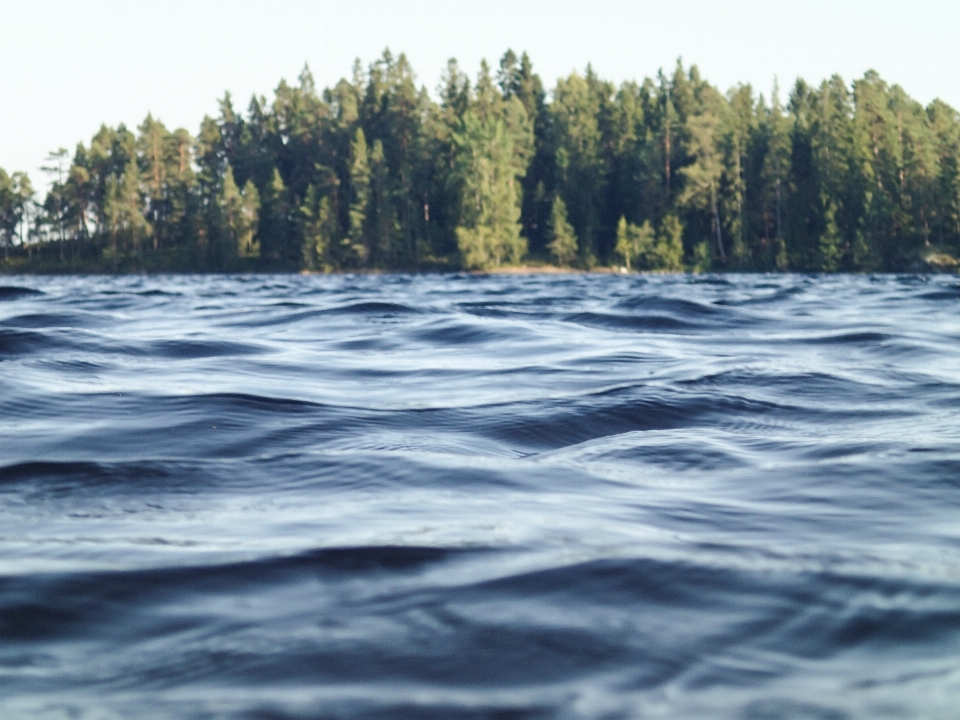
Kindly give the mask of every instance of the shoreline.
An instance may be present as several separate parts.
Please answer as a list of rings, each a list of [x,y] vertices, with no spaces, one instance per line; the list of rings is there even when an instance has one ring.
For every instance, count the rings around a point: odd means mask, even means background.
[[[263,270],[243,269],[203,271],[152,268],[123,271],[76,267],[59,268],[51,267],[29,270],[22,267],[6,267],[0,262],[0,277],[31,276],[148,276],[171,275],[365,275],[459,275],[482,276],[515,275],[639,275],[643,276],[662,275],[729,274],[798,274],[831,275],[906,274],[960,275],[960,262],[946,253],[934,253],[912,267],[890,272],[843,271],[823,272],[796,270],[732,270],[716,268],[700,273],[689,270],[674,272],[628,269],[623,266],[600,266],[588,269],[547,265],[508,265],[480,270],[455,269],[451,268],[439,269],[394,268],[388,269],[363,268],[328,270]]]

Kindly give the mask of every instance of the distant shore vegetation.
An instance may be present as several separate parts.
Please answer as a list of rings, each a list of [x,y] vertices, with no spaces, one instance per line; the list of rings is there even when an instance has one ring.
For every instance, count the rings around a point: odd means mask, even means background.
[[[138,128],[102,126],[88,144],[52,152],[44,169],[50,190],[41,198],[26,173],[0,171],[0,267],[5,272],[225,272],[494,270],[522,267],[664,271],[877,271],[956,270],[960,244],[960,115],[939,99],[925,107],[871,71],[849,86],[837,75],[815,87],[797,79],[782,103],[776,84],[768,98],[743,84],[723,93],[678,61],[673,71],[617,87],[590,69],[561,79],[548,93],[526,54],[505,53],[495,70],[484,62],[473,79],[450,59],[435,97],[418,86],[407,58],[385,51],[381,58],[321,92],[306,67],[294,86],[281,80],[271,100],[253,96],[243,114],[226,93],[215,117],[204,117],[195,136],[148,116]]]

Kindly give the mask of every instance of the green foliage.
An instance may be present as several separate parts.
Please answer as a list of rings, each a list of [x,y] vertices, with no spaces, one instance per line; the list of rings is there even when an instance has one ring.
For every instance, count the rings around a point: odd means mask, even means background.
[[[627,269],[631,269],[631,263],[642,257],[646,257],[652,253],[654,244],[654,232],[648,220],[638,227],[626,221],[625,217],[621,217],[618,226],[615,251],[622,259]]]
[[[366,229],[368,208],[370,201],[370,193],[371,177],[366,140],[362,128],[357,128],[351,148],[350,181],[351,199],[349,210],[349,225],[348,236],[344,239],[346,255],[359,264],[363,263],[370,251]]]
[[[516,97],[503,98],[494,91],[485,64],[481,70],[473,109],[467,110],[453,134],[454,166],[451,181],[456,187],[459,197],[459,221],[456,228],[457,245],[465,267],[480,269],[496,267],[504,262],[517,263],[525,254],[528,246],[520,234],[520,184],[530,152],[531,138],[524,107]]]
[[[824,229],[819,239],[819,268],[825,271],[832,272],[838,270],[842,258],[841,239],[836,220],[836,203],[831,200],[825,200]]]
[[[153,228],[144,216],[144,205],[141,193],[141,179],[135,156],[131,156],[119,178],[115,175],[110,175],[107,179],[107,189],[104,213],[108,231],[112,239],[112,248],[113,258],[117,256],[118,248],[131,250],[138,254],[143,252],[142,242],[150,236]]]
[[[273,168],[271,178],[264,188],[261,197],[261,207],[258,234],[261,245],[261,255],[264,266],[284,268],[293,265],[298,257],[302,240],[298,235],[292,211],[291,195],[278,168]]]
[[[716,238],[716,245],[722,263],[726,263],[718,205],[718,195],[721,178],[724,170],[718,146],[720,119],[717,112],[704,112],[690,118],[687,128],[688,134],[686,149],[692,159],[691,163],[681,169],[680,173],[685,181],[684,188],[677,198],[678,205],[689,210],[709,212],[710,217],[711,234]]]
[[[238,189],[232,169],[228,167],[218,200],[222,221],[219,236],[226,242],[223,249],[225,258],[237,257],[246,259],[260,257],[260,243],[257,237],[260,209],[260,196],[252,180],[247,180],[242,190]]]
[[[683,272],[683,256],[684,252],[682,240],[683,227],[676,215],[669,214],[660,222],[651,259],[651,268],[668,272]]]
[[[565,79],[560,79],[553,93],[553,101],[550,105],[551,144],[555,149],[555,175],[558,189],[566,204],[571,222],[578,238],[582,257],[587,265],[592,263],[598,251],[604,201],[607,189],[606,166],[602,153],[603,143],[602,112],[612,88],[599,82],[589,71],[586,79],[575,73]]]
[[[150,115],[136,129],[104,126],[71,153],[62,147],[46,158],[47,192],[35,201],[28,176],[0,171],[0,242],[6,267],[27,270],[37,250],[59,270],[281,270],[493,268],[531,256],[584,267],[617,261],[641,270],[680,271],[685,257],[692,270],[895,271],[960,267],[950,261],[960,255],[960,113],[938,100],[924,107],[871,71],[850,85],[835,75],[814,87],[798,79],[782,106],[777,85],[768,99],[741,85],[723,94],[680,61],[668,72],[617,87],[587,69],[560,79],[549,94],[527,55],[506,51],[494,75],[484,62],[474,83],[451,59],[435,100],[416,81],[407,58],[389,51],[326,90],[318,90],[307,66],[293,84],[281,80],[271,98],[252,97],[244,113],[226,93],[215,117],[204,117],[196,136],[181,128],[172,130]]]
[[[218,205],[221,212],[222,226],[218,229],[225,240],[226,246],[223,250],[228,254],[238,251],[241,245],[239,234],[243,227],[242,211],[243,207],[243,198],[240,190],[235,182],[233,168],[228,167],[224,177],[220,193],[218,197]]]
[[[381,140],[374,140],[370,161],[371,166],[370,203],[367,212],[367,220],[370,234],[371,254],[376,265],[383,267],[389,267],[397,240],[401,235],[396,216],[396,205],[393,195],[393,187]],[[429,216],[429,203],[424,204],[425,219]]]
[[[708,241],[701,241],[694,246],[693,253],[693,261],[692,270],[695,274],[711,272],[713,268],[712,252]]]
[[[642,225],[638,226],[628,222],[625,217],[621,217],[618,227],[615,251],[623,261],[627,269],[631,269],[631,262],[640,270],[671,272],[682,272],[683,265],[682,225],[675,215],[668,215],[663,220],[655,232],[649,221],[644,221]]]
[[[785,202],[789,192],[788,180],[790,176],[791,148],[790,136],[791,122],[783,113],[779,97],[779,87],[775,82],[771,105],[768,110],[761,102],[759,110],[760,115],[756,142],[760,157],[757,181],[759,188],[755,205],[754,225],[757,229],[757,240],[753,244],[753,259],[759,269],[787,269],[788,261],[784,236],[784,220]]]
[[[26,215],[33,192],[32,186],[27,175],[21,172],[15,172],[10,176],[0,167],[0,242],[3,246],[5,259],[9,259],[9,252],[18,238],[21,244],[26,240],[26,234],[24,226]]]
[[[551,255],[559,265],[569,265],[576,259],[578,250],[577,238],[573,228],[568,221],[566,205],[559,195],[553,199],[548,236],[551,240],[547,246]]]
[[[236,223],[232,229],[236,238],[238,256],[242,258],[255,258],[260,256],[260,243],[256,236],[259,219],[260,201],[259,194],[252,180],[247,180],[241,194],[242,200],[239,216]]]
[[[330,267],[329,249],[333,246],[337,238],[336,224],[329,196],[320,196],[312,184],[307,190],[306,196],[299,209],[299,223],[303,240],[301,249],[304,268],[308,270],[324,270]]]

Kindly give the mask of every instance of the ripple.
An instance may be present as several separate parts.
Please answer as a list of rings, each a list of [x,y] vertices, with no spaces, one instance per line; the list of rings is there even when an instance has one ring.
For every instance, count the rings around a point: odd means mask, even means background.
[[[0,288],[0,667],[0,715],[15,717],[522,717],[594,718],[953,717],[960,680],[955,668],[960,645],[960,447],[955,278],[908,276],[481,276],[454,274],[380,276],[36,277]]]

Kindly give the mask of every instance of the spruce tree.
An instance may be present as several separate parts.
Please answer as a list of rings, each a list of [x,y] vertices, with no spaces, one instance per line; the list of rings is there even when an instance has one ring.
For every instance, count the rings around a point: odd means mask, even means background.
[[[760,193],[762,205],[762,235],[770,245],[769,254],[773,265],[779,269],[786,269],[788,260],[784,238],[784,222],[785,206],[789,193],[789,185],[787,181],[790,175],[790,135],[789,120],[784,114],[780,101],[778,84],[775,82],[771,99],[771,106],[766,116],[764,131],[766,142],[766,148],[759,180],[761,184]]]
[[[687,135],[687,151],[694,161],[680,170],[685,181],[684,188],[677,201],[682,206],[705,210],[709,213],[711,234],[714,238],[721,263],[726,263],[726,255],[723,242],[718,204],[719,184],[723,168],[718,147],[719,118],[712,112],[706,111],[690,117],[686,127]]]
[[[374,263],[380,267],[388,267],[393,256],[394,240],[397,235],[397,224],[393,199],[391,193],[391,182],[390,173],[384,155],[382,142],[378,139],[374,141],[370,159],[370,206],[368,212]],[[429,221],[429,202],[425,210],[425,221]]]
[[[576,259],[578,251],[578,244],[576,234],[568,221],[566,206],[562,198],[558,195],[553,199],[548,236],[550,240],[547,247],[555,261],[561,265],[569,265]]]
[[[336,241],[336,223],[332,211],[330,197],[320,194],[315,186],[309,185],[304,199],[299,208],[299,218],[300,232],[303,239],[301,249],[303,266],[308,270],[329,269],[332,263],[328,251]]]
[[[242,215],[244,199],[236,183],[232,166],[228,166],[224,174],[222,186],[217,201],[221,213],[222,223],[219,229],[220,244],[215,253],[217,261],[221,268],[225,269],[228,264],[230,258],[235,257],[241,246],[240,232],[243,228],[244,222]]]
[[[167,174],[171,164],[171,156],[173,149],[173,139],[165,126],[149,114],[139,128],[140,133],[137,151],[143,162],[143,176],[145,191],[145,213],[154,228],[153,237],[153,249],[157,250],[167,231],[166,225],[170,209],[170,200],[167,179]]]
[[[236,224],[233,229],[237,243],[237,255],[242,258],[257,258],[260,254],[260,242],[256,235],[259,221],[260,203],[259,193],[252,181],[248,179],[241,193],[242,198],[239,215]]]
[[[351,148],[350,181],[351,200],[349,210],[349,231],[346,240],[349,245],[349,254],[359,263],[363,263],[369,256],[372,249],[366,233],[368,207],[370,200],[370,192],[371,178],[366,140],[362,128],[357,128]]]
[[[521,182],[533,147],[532,131],[522,103],[515,97],[504,99],[494,88],[487,66],[483,62],[478,79],[476,95],[452,136],[454,151],[454,170],[451,179],[457,189],[460,202],[459,220],[455,231],[459,252],[466,267],[480,269],[499,266],[503,262],[516,263],[526,254],[527,244],[521,235],[520,218]]]
[[[551,142],[555,148],[557,189],[566,203],[570,220],[578,237],[583,262],[589,266],[596,261],[601,230],[601,210],[606,189],[606,174],[601,152],[603,138],[599,121],[599,98],[586,79],[575,73],[558,81],[550,108],[550,118],[552,134]]]
[[[297,269],[299,263],[301,239],[297,235],[291,215],[291,200],[289,191],[278,168],[274,167],[271,172],[270,179],[263,191],[261,198],[262,209],[260,215],[259,234],[261,241],[261,255],[266,266],[287,270]]]
[[[682,242],[683,226],[675,214],[667,214],[662,220],[658,227],[651,262],[654,269],[670,272],[681,272],[683,268],[683,255],[684,251]]]
[[[485,269],[519,261],[526,252],[526,244],[520,234],[519,185],[514,164],[514,144],[503,121],[498,118],[481,119],[471,110],[464,117],[462,128],[453,138],[457,148],[457,177],[462,199],[460,221],[456,229],[457,243],[466,268]]]
[[[631,263],[639,262],[641,267],[649,269],[648,255],[652,253],[654,242],[654,233],[649,221],[645,221],[641,226],[637,226],[627,221],[625,217],[621,216],[617,228],[617,239],[615,247],[615,251],[622,259],[626,268],[631,270]]]
[[[748,233],[750,229],[746,215],[747,189],[747,177],[749,170],[749,151],[757,133],[752,87],[742,85],[730,90],[721,120],[723,166],[722,190],[720,204],[723,210],[724,224],[727,236],[730,240],[730,253],[735,269],[753,269],[753,252],[749,242]]]
[[[144,215],[143,199],[141,192],[141,178],[135,155],[131,156],[121,176],[112,175],[108,182],[108,190],[105,213],[112,242],[112,257],[115,270],[119,261],[120,248],[129,248],[135,252],[142,263],[142,248],[144,240],[150,237],[152,227]]]
[[[239,267],[282,270],[327,269],[360,264],[383,268],[462,266],[483,268],[520,260],[529,241],[532,254],[568,264],[574,247],[583,266],[620,258],[632,268],[679,271],[684,257],[700,272],[710,268],[714,257],[728,269],[836,271],[909,270],[925,266],[950,267],[960,249],[960,115],[940,100],[924,107],[871,71],[850,86],[836,76],[815,87],[796,81],[785,113],[775,88],[769,104],[740,85],[724,95],[679,61],[673,71],[615,87],[588,68],[558,81],[549,100],[528,56],[506,51],[494,80],[485,62],[474,84],[451,59],[436,103],[416,82],[406,57],[387,52],[327,90],[319,91],[307,66],[294,84],[281,81],[270,99],[254,96],[242,114],[227,93],[215,118],[205,117],[195,138],[148,115],[135,134],[123,126],[102,127],[70,156],[63,148],[49,157],[50,188],[37,207],[31,204],[27,176],[0,176],[0,245],[9,256],[26,242],[29,209],[33,227],[28,256],[37,242],[93,270],[112,259],[115,269],[132,269],[131,252],[146,266],[212,270]],[[162,253],[143,259],[149,238]]]

